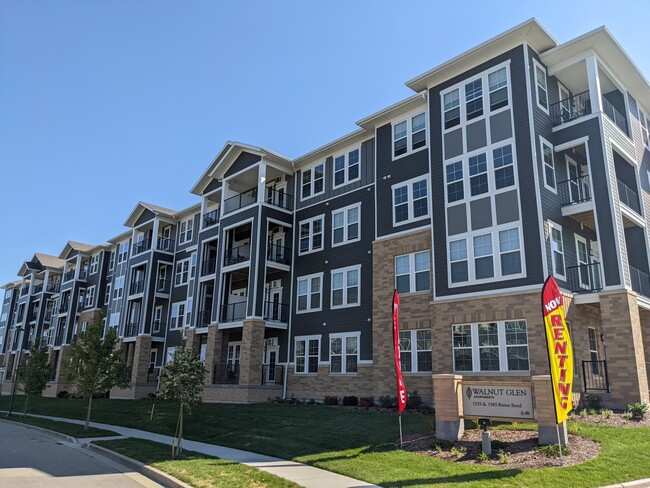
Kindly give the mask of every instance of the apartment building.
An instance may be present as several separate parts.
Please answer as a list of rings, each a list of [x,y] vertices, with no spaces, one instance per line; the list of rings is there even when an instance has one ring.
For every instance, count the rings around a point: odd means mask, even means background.
[[[521,383],[548,370],[539,292],[547,275],[554,275],[565,295],[575,352],[575,394],[598,393],[612,407],[649,400],[647,366],[650,361],[650,274],[647,227],[650,223],[650,142],[649,134],[650,85],[605,27],[560,44],[534,18],[406,82],[415,94],[357,122],[358,130],[293,160],[261,147],[228,141],[191,190],[199,203],[179,212],[140,201],[124,223],[129,230],[95,247],[70,241],[58,257],[37,254],[19,269],[20,280],[6,285],[0,324],[0,372],[4,370],[6,394],[18,352],[39,335],[52,347],[52,363],[59,366],[71,339],[103,311],[107,327],[118,327],[123,352],[132,369],[131,388],[110,392],[113,398],[138,398],[156,390],[159,370],[181,344],[191,345],[209,369],[203,394],[206,401],[253,402],[281,396],[321,399],[326,395],[394,396],[391,313],[393,288],[400,292],[402,365],[406,386],[434,404],[432,374],[457,373],[474,380],[497,378]],[[66,387],[57,367],[48,394]]]

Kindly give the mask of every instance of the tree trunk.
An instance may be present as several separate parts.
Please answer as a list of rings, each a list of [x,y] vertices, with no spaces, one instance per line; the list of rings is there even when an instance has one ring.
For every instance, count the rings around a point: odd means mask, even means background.
[[[181,403],[180,412],[179,432],[178,451],[178,455],[179,457],[182,452],[182,448],[183,430],[183,419],[184,405],[185,404]]]
[[[92,395],[90,395],[88,404],[87,409],[87,414],[85,423],[84,427],[84,431],[88,432],[89,428],[89,424],[91,415],[92,403]]]
[[[24,405],[23,415],[23,419],[26,416],[28,403],[29,398],[29,394],[26,394]]]

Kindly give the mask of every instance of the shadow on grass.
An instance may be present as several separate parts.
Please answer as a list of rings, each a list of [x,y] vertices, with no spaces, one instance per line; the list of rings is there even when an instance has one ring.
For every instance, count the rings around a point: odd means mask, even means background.
[[[399,480],[382,482],[381,486],[385,488],[396,488],[410,486],[447,484],[458,483],[480,482],[491,481],[498,481],[507,478],[512,478],[520,474],[522,470],[510,469],[511,470],[494,471],[471,473],[454,476],[422,478],[404,479]]]

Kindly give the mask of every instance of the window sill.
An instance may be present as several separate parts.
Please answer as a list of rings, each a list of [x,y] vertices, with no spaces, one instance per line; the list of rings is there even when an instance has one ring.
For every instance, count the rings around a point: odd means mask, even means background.
[[[331,377],[355,377],[359,374],[357,372],[351,373],[334,373],[330,372],[329,375]]]
[[[304,373],[294,372],[294,376],[301,377],[318,377],[318,373]]]
[[[429,149],[428,148],[428,144],[426,145],[421,147],[414,150],[408,151],[406,153],[395,156],[393,154],[392,161],[396,161],[408,156],[415,154],[421,151]]]
[[[458,371],[454,371],[454,375],[455,374],[466,376],[511,376],[526,377],[531,376],[531,371],[514,371],[513,372],[507,371],[500,371],[480,372]]]

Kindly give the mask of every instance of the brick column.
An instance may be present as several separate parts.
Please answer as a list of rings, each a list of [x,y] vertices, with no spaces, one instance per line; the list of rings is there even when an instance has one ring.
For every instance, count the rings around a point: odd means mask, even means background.
[[[540,445],[555,444],[558,442],[557,427],[553,394],[550,375],[535,375],[531,377],[533,384],[535,399],[535,417],[538,423],[538,442]],[[560,440],[563,445],[567,445],[568,437],[565,421],[559,426]]]
[[[195,329],[188,329],[186,332],[185,347],[191,348],[195,354],[200,354],[200,337],[196,333]]]
[[[134,344],[131,380],[133,384],[147,384],[148,370],[150,363],[152,338],[149,336],[137,336]]]
[[[210,325],[208,328],[205,364],[207,371],[206,384],[212,384],[215,365],[220,364],[222,352],[223,332],[215,326]]]
[[[645,360],[642,329],[636,295],[627,291],[619,291],[608,293],[601,293],[600,300],[602,324],[605,340],[606,356],[612,406],[624,409],[628,403],[649,402],[648,383]]]
[[[262,377],[262,369],[265,325],[264,321],[250,320],[243,321],[242,342],[240,365],[240,385],[260,385]]]
[[[463,404],[461,385],[462,375],[448,374],[433,374],[433,382],[436,428],[436,438],[451,441],[455,441],[462,437],[464,430],[464,422],[460,415],[462,414]]]

